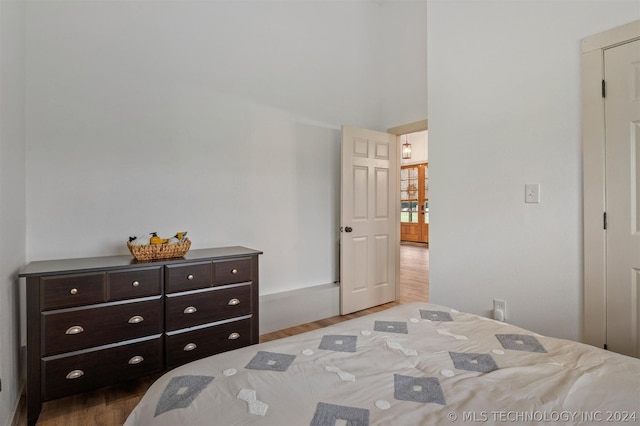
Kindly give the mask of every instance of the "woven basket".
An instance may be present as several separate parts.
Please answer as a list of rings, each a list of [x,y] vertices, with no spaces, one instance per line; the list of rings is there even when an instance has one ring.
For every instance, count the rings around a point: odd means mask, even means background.
[[[184,242],[175,243],[140,245],[133,245],[129,242],[126,243],[132,255],[138,260],[143,261],[176,258],[184,256],[189,250],[191,245],[191,242],[187,237]]]

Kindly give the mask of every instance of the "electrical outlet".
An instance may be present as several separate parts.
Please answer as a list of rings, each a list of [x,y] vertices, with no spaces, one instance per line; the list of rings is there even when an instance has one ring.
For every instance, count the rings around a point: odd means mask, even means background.
[[[499,321],[506,321],[507,314],[506,307],[506,300],[495,299],[493,301],[494,303],[493,318]]]
[[[525,203],[539,203],[540,201],[540,185],[538,184],[525,184]]]

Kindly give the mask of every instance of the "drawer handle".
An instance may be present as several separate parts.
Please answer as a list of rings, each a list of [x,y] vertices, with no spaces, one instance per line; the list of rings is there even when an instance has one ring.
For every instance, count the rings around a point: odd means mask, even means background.
[[[196,312],[197,312],[197,308],[193,306],[188,306],[190,307],[185,308],[183,312],[186,314],[192,314]]]
[[[235,274],[234,275],[238,273],[238,270],[234,268],[234,269],[231,270],[231,274]]]
[[[73,335],[78,334],[84,332],[84,328],[81,326],[78,325],[70,327],[66,330],[65,334],[69,335]]]
[[[240,300],[236,298],[232,298],[234,299],[229,300],[228,305],[233,306],[238,305],[240,302]]]
[[[185,351],[191,351],[197,348],[197,345],[194,343],[189,343],[182,349]]]
[[[76,379],[84,375],[84,372],[81,370],[73,370],[66,375],[66,379]]]
[[[141,316],[137,315],[132,317],[128,320],[128,323],[132,324],[136,324],[140,323],[144,321],[144,318]]]
[[[194,279],[194,275],[190,274],[187,276],[188,281],[189,280],[193,280]]]
[[[240,334],[236,332],[232,333],[231,333],[228,338],[230,340],[235,340],[239,338],[240,336]]]
[[[138,287],[140,285],[139,281],[134,281],[133,283],[132,281],[132,286],[134,287]]]
[[[128,364],[133,365],[138,364],[144,361],[144,358],[141,356],[133,356],[128,362]]]
[[[77,288],[73,288],[70,290],[70,294],[72,295],[76,295],[78,293],[78,289]]]

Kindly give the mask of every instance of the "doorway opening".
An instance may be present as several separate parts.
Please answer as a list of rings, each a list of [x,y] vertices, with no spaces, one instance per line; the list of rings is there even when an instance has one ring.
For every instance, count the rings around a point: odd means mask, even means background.
[[[400,163],[400,270],[399,295],[400,303],[406,303],[418,301],[429,301],[429,210],[428,159],[427,130],[401,135],[403,142],[410,145],[410,158],[401,158]]]
[[[400,184],[398,202],[398,206],[400,210],[398,227],[400,236],[397,249],[400,273],[397,298],[400,303],[405,303],[415,301],[429,301],[429,238],[428,155],[428,120],[424,120],[388,129],[388,132],[396,135],[398,139],[398,145],[402,150],[402,144],[410,144],[410,156],[398,154],[400,175],[399,180]]]

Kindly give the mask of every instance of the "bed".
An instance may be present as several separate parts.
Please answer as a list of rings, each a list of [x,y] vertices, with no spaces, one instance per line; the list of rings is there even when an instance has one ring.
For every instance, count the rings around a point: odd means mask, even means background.
[[[619,423],[640,424],[640,360],[571,341],[543,336],[518,327],[434,304],[412,302],[325,328],[216,355],[181,366],[160,377],[150,388],[126,420],[125,426],[144,425],[386,425],[521,424],[559,423],[564,424]]]

